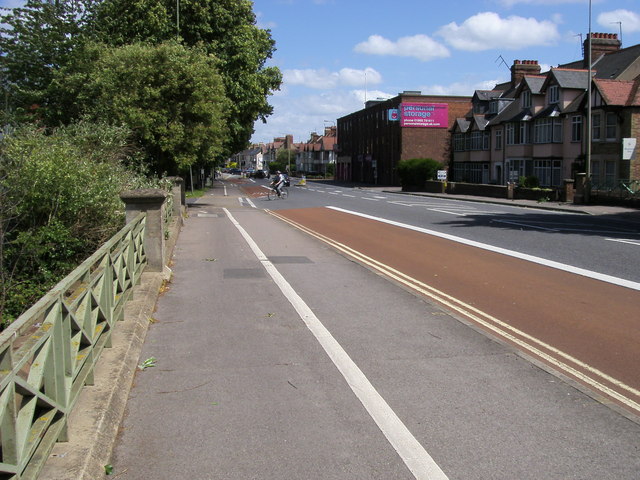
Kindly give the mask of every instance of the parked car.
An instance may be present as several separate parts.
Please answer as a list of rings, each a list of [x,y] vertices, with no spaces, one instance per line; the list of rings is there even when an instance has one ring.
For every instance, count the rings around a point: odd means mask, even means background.
[[[266,175],[264,170],[255,170],[251,175],[252,178],[257,178],[261,179],[262,178],[266,178]]]

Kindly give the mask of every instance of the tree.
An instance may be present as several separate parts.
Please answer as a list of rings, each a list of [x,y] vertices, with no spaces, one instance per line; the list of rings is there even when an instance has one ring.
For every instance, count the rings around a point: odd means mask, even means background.
[[[83,31],[89,12],[96,0],[58,0],[54,2],[43,0],[27,0],[23,8],[4,9],[6,13],[0,16],[0,54],[4,94],[11,108],[21,117],[34,112],[37,106],[41,106],[47,103],[45,92],[56,70],[66,64],[71,54],[81,41]]]
[[[245,148],[253,132],[253,123],[259,119],[263,121],[273,112],[266,97],[280,86],[283,77],[277,67],[266,67],[265,63],[273,54],[275,43],[269,32],[256,26],[256,20],[250,0],[132,0],[104,0],[95,11],[90,30],[97,40],[112,45],[122,45],[139,41],[155,43],[178,37],[185,46],[200,46],[220,60],[218,70],[223,77],[226,94],[230,101],[227,118],[229,129],[221,157],[226,157]],[[177,25],[179,7],[179,20]]]
[[[227,101],[222,80],[217,71],[217,60],[200,48],[188,48],[171,41],[153,46],[141,43],[117,47],[91,43],[78,50],[72,62],[56,74],[50,89],[50,98],[57,98],[57,107],[49,109],[50,123],[58,122],[65,124],[77,117],[85,117],[94,121],[102,120],[114,125],[127,125],[133,133],[135,142],[146,154],[148,163],[156,173],[167,172],[171,174],[196,163],[205,164],[221,153],[226,132]]]

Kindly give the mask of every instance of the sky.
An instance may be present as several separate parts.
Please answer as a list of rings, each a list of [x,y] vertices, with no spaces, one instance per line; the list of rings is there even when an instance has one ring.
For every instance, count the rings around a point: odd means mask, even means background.
[[[476,89],[487,89],[510,79],[510,67],[515,60],[538,60],[544,72],[551,67],[582,59],[582,43],[589,29],[589,0],[283,0],[253,0],[258,27],[270,30],[277,48],[267,65],[279,67],[284,76],[283,86],[268,99],[274,110],[265,123],[257,120],[251,142],[267,143],[290,133],[296,142],[306,142],[313,132],[322,133],[325,127],[335,125],[338,118],[362,109],[366,100],[393,97],[406,90],[419,91],[426,95],[456,95],[471,96]],[[640,0],[591,0],[591,32],[621,34],[623,47],[640,44]],[[23,4],[23,0],[0,0],[0,6],[11,8]]]
[[[510,79],[510,67],[515,60],[538,60],[544,72],[553,66],[582,59],[582,42],[589,30],[589,0],[395,0],[253,0],[258,27],[270,30],[277,49],[266,65],[279,67],[285,77],[281,89],[268,98],[275,110],[266,123],[256,122],[252,143],[271,142],[276,137],[292,134],[295,142],[307,142],[312,132],[322,133],[325,127],[335,125],[338,118],[362,109],[366,100],[393,97],[406,90],[419,91],[426,95],[458,95],[471,96],[476,89],[487,89]],[[622,34],[622,48],[640,43],[640,0],[591,0],[591,32]]]

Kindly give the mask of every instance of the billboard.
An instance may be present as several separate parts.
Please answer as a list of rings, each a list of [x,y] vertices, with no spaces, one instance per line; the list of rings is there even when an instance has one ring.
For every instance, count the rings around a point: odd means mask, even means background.
[[[448,128],[448,104],[426,103],[402,103],[400,106],[400,121],[402,127],[427,127]]]

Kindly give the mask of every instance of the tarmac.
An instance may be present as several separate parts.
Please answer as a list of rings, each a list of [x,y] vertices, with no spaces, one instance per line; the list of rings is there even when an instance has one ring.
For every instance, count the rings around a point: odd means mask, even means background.
[[[177,479],[414,478],[343,383],[327,365],[326,355],[302,325],[295,307],[284,302],[281,291],[264,272],[264,263],[257,260],[234,221],[259,243],[267,258],[298,286],[302,297],[314,299],[313,311],[325,312],[336,331],[352,320],[359,323],[372,347],[386,335],[368,322],[372,318],[423,318],[425,309],[437,322],[431,327],[444,337],[453,332],[475,348],[488,348],[488,355],[513,355],[509,349],[497,345],[458,322],[441,325],[443,313],[381,278],[373,278],[352,262],[258,210],[238,208],[237,198],[223,196],[218,188],[189,204],[187,219],[174,224],[173,279],[167,284],[159,274],[144,274],[124,317],[114,332],[113,347],[105,350],[96,370],[95,385],[86,387],[69,419],[69,442],[57,443],[39,478],[53,480],[113,478],[128,479]],[[557,418],[544,411],[555,426],[571,418],[589,431],[591,442],[614,441],[611,450],[632,448],[640,427],[611,411],[608,415],[611,437],[604,438],[597,421],[603,414],[596,402],[575,412],[569,408]],[[640,221],[640,210],[616,206],[583,205],[405,192],[390,188],[353,186],[399,193],[554,210],[589,215],[616,215],[633,222]],[[576,392],[570,385],[551,385],[525,363],[514,361],[508,371],[483,372],[486,377],[507,375],[543,383],[557,403]],[[462,465],[436,445],[429,448],[461,475],[456,478],[501,478],[481,475],[476,458]],[[522,402],[516,409],[527,419],[544,406],[516,393],[507,403]],[[539,455],[530,460],[514,459],[533,471],[512,478],[546,478]],[[361,310],[354,310],[338,301],[341,291],[338,284],[348,284],[360,294],[348,300]],[[556,447],[543,430],[530,432],[532,442],[545,442],[548,453]],[[581,458],[580,449],[591,451],[574,438],[577,461],[589,464],[610,459]],[[613,469],[597,478],[633,478]],[[494,432],[496,438],[506,435],[496,449],[509,449],[508,433]],[[350,347],[364,358],[368,344],[359,345],[360,339]],[[365,305],[356,299],[377,297],[388,302]],[[451,434],[446,423],[435,428],[442,439]],[[394,382],[392,373],[381,374],[380,383]],[[106,466],[113,467],[113,477],[105,475]],[[144,368],[144,361],[153,358],[152,367]],[[497,464],[486,468],[506,468]],[[352,332],[342,332],[346,339]],[[366,437],[366,447],[359,444]]]

